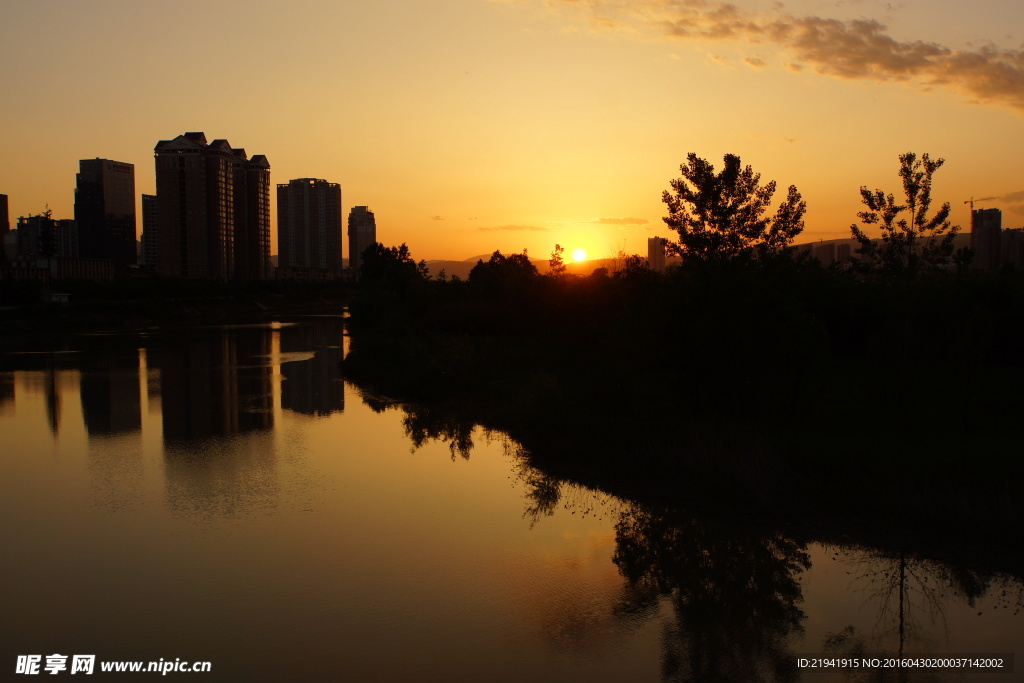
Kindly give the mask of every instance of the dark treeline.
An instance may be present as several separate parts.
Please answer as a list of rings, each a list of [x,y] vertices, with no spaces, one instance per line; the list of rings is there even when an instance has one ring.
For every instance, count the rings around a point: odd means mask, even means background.
[[[634,256],[619,273],[596,272],[586,277],[538,273],[523,255],[495,255],[476,266],[466,281],[430,279],[405,248],[376,247],[367,256],[360,287],[351,307],[352,351],[346,362],[347,374],[380,392],[408,402],[445,406],[466,420],[506,431],[526,446],[542,468],[617,490],[662,488],[667,496],[779,514],[873,522],[890,532],[919,531],[922,520],[940,536],[953,528],[962,540],[989,542],[1021,523],[1020,437],[1016,427],[1024,381],[1024,358],[1013,347],[1024,329],[1024,274],[935,271],[908,278],[827,268],[784,251],[774,259],[692,260],[657,274]]]

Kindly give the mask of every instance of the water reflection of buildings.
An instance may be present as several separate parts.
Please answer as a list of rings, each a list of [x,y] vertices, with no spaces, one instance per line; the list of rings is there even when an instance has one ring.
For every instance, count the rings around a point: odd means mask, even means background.
[[[270,328],[220,329],[159,348],[159,360],[167,502],[173,512],[193,517],[228,517],[252,509],[273,507],[277,491],[275,458],[271,433],[273,426],[272,368],[266,359],[272,346]],[[208,440],[219,437],[230,437],[213,446]]]
[[[137,431],[141,430],[141,400],[139,382],[139,359],[137,349],[130,353],[105,355],[91,355],[84,358],[81,363],[80,397],[86,429],[89,436],[106,435]]]
[[[212,335],[195,338],[160,349],[159,357],[164,441],[169,442],[206,438],[269,429],[273,427],[271,367],[256,358],[270,354],[270,331],[265,329],[240,332],[236,330],[222,330]]]
[[[139,375],[145,364],[145,352],[133,344],[128,347],[101,351],[81,355],[79,363],[79,396],[87,439],[88,465],[95,506],[113,511],[136,510],[143,504],[146,474],[143,453],[143,406]]]
[[[315,350],[313,359],[281,363],[281,372],[283,379],[281,391],[281,407],[300,414],[324,416],[344,411],[344,384],[338,376],[342,357],[340,320],[328,319],[323,321],[297,326],[287,327],[280,329],[280,350],[282,354]]]
[[[15,394],[14,385],[14,377],[13,373],[0,371],[0,413],[4,412],[6,409],[14,403]]]
[[[47,427],[62,450],[80,442],[86,460],[96,504],[113,509],[131,509],[141,498],[146,478],[159,470],[163,476],[169,508],[185,515],[230,516],[242,511],[275,507],[280,486],[274,436],[275,412],[281,408],[308,415],[328,415],[344,410],[343,383],[339,380],[342,332],[339,317],[292,326],[258,325],[192,331],[184,335],[146,337],[82,338],[76,350],[12,354],[0,358],[0,413],[13,414],[22,395],[44,415]],[[147,452],[162,460],[162,468],[146,468]],[[308,359],[279,365],[272,359],[289,355]],[[277,371],[285,381],[277,386]],[[71,429],[60,430],[69,419]]]

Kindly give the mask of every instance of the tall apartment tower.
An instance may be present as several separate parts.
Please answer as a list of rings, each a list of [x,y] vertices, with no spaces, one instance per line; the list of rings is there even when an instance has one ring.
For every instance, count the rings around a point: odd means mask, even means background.
[[[142,194],[141,199],[142,227],[142,252],[141,265],[154,270],[159,269],[159,235],[157,195]]]
[[[78,227],[79,253],[84,258],[113,259],[117,268],[125,268],[136,263],[136,221],[134,168],[132,164],[97,158],[80,161],[80,169],[76,177],[74,212]]]
[[[244,150],[233,150],[226,139],[217,139],[208,143],[203,132],[187,132],[173,139],[158,142],[155,148],[159,250],[159,272],[165,275],[198,279],[231,279],[237,276],[250,279],[265,278],[269,270],[269,164],[262,154],[247,160]]]
[[[361,254],[376,241],[376,231],[374,214],[365,206],[356,206],[351,209],[348,219],[349,259],[349,265],[356,279],[361,265]]]
[[[651,270],[658,272],[664,271],[666,266],[666,247],[667,239],[659,237],[652,237],[647,239],[648,253],[648,264]]]
[[[331,272],[340,273],[342,265],[342,195],[340,185],[320,179],[301,178],[291,180],[286,184],[277,184],[278,238],[278,267],[288,269],[292,274],[305,269],[308,275],[315,269]]]
[[[972,267],[976,269],[993,271],[999,268],[1001,261],[1000,245],[1001,241],[1001,213],[999,209],[973,209],[971,219],[971,248],[974,253]]]
[[[0,264],[6,260],[5,252],[6,252],[5,246],[7,237],[10,231],[9,212],[8,196],[5,194],[0,194]]]
[[[264,155],[255,155],[247,160],[244,149],[235,149],[234,183],[235,231],[235,278],[246,280],[263,280],[271,278],[270,243],[270,165]]]
[[[0,236],[6,235],[10,231],[9,212],[9,207],[8,196],[5,194],[0,194]]]

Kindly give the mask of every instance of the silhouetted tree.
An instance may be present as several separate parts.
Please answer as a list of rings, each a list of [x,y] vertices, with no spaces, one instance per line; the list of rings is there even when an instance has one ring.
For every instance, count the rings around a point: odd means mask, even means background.
[[[350,306],[352,324],[373,326],[389,320],[393,323],[400,321],[403,326],[412,324],[415,317],[424,310],[423,299],[429,278],[425,261],[415,262],[408,248],[404,243],[398,247],[386,247],[380,243],[374,243],[363,252],[357,293]]]
[[[474,266],[469,275],[469,281],[471,286],[487,293],[493,293],[497,291],[520,288],[528,282],[539,275],[536,266],[532,263],[525,250],[520,254],[513,254],[506,256],[499,251],[495,251],[486,263],[481,260]]]
[[[567,269],[563,258],[564,248],[557,242],[549,260],[549,275],[556,276],[564,275]]]
[[[802,230],[806,205],[795,186],[790,186],[786,200],[778,207],[774,217],[764,217],[776,188],[775,180],[760,186],[760,174],[755,174],[750,166],[742,167],[739,156],[728,154],[724,156],[724,167],[717,175],[712,164],[690,152],[687,164],[680,167],[682,177],[670,181],[673,192],[665,191],[662,196],[670,215],[663,220],[679,234],[679,244],[668,244],[670,250],[688,259],[710,262],[728,261],[743,257],[767,258],[782,253]]]
[[[405,243],[397,247],[386,247],[382,244],[376,242],[363,251],[360,272],[360,284],[365,287],[387,283],[393,286],[407,284],[411,282],[422,281],[428,279],[428,270],[424,261],[416,262],[412,257],[409,249]]]
[[[654,275],[650,267],[646,258],[636,254],[624,255],[620,254],[622,267],[614,273],[615,277],[619,279],[630,280],[634,280]]]
[[[906,200],[906,204],[897,204],[893,194],[884,194],[882,190],[869,191],[865,186],[860,189],[862,200],[869,210],[857,213],[864,225],[878,225],[881,229],[881,241],[872,238],[856,225],[851,225],[852,236],[861,244],[857,253],[862,255],[860,266],[895,276],[913,277],[923,270],[930,270],[947,265],[953,257],[953,241],[960,228],[949,223],[950,203],[944,203],[934,216],[929,217],[933,173],[944,164],[944,159],[932,160],[927,152],[918,159],[915,153],[900,154],[900,175]],[[909,212],[909,218],[896,219],[905,212]],[[959,260],[970,257],[964,253]]]

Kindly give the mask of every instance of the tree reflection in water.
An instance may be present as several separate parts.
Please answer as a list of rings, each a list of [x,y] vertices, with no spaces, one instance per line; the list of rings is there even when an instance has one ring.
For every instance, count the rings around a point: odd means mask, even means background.
[[[736,527],[707,523],[688,514],[635,506],[623,514],[616,527],[617,549],[614,560],[630,584],[648,589],[648,595],[668,596],[675,613],[675,623],[665,631],[663,679],[674,681],[792,681],[798,678],[794,657],[787,644],[789,635],[800,630],[804,615],[798,604],[803,600],[797,575],[811,566],[806,546],[776,533],[765,534]]]
[[[430,441],[438,440],[448,445],[451,453],[452,460],[455,460],[457,455],[467,460],[473,447],[472,437],[475,426],[473,422],[462,420],[447,411],[442,411],[423,406],[415,410],[407,410],[403,425],[406,434],[412,442],[414,451]]]
[[[379,413],[392,409],[399,409],[404,413],[403,426],[406,435],[412,443],[412,451],[417,450],[428,442],[439,441],[448,445],[453,461],[458,456],[468,460],[473,447],[472,435],[476,426],[474,422],[461,419],[452,411],[424,405],[407,405],[376,395],[365,389],[360,389],[360,395],[363,402],[375,412]]]
[[[739,681],[777,683],[798,680],[795,658],[788,646],[789,636],[802,630],[800,573],[810,568],[810,559],[805,545],[774,532],[765,533],[725,524],[711,524],[686,513],[620,503],[617,509],[615,564],[626,582],[614,615],[623,622],[634,622],[637,615],[655,615],[659,602],[665,598],[672,607],[674,622],[666,628],[663,639],[662,679],[669,681]],[[529,465],[526,457],[518,457],[516,478],[526,489],[527,504],[524,515],[532,525],[554,513],[559,504],[584,514],[591,514],[593,502],[585,503],[579,486],[550,477]],[[453,456],[470,457],[474,424],[454,418],[449,411],[421,406],[402,405],[406,433],[415,449],[434,439],[448,444]],[[363,397],[376,411],[394,407],[388,401]],[[517,444],[505,437],[505,449],[518,450]]]
[[[942,651],[942,643],[932,643],[928,636],[939,626],[946,631],[946,607],[960,600],[975,609],[979,600],[989,595],[994,597],[992,609],[1011,609],[1016,616],[1024,606],[1024,585],[1010,577],[975,570],[966,566],[914,557],[904,552],[888,555],[865,549],[840,549],[835,552],[837,557],[844,556],[854,575],[851,588],[865,591],[877,611],[875,625],[870,633],[861,633],[852,625],[825,638],[825,651],[840,656],[861,658],[881,654],[901,656],[907,654]],[[867,670],[843,670],[848,679],[873,683],[901,683],[957,680],[959,675],[933,671],[871,669]]]

